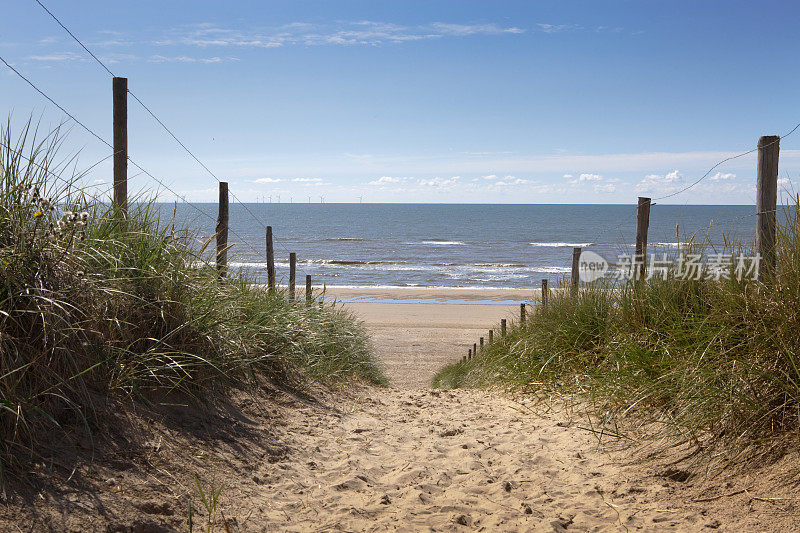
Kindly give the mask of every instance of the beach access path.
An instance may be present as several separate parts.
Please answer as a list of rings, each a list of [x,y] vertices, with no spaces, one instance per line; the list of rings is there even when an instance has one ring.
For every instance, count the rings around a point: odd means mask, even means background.
[[[257,475],[270,494],[255,511],[252,506],[259,496],[244,494],[235,500],[251,504],[247,524],[269,524],[268,530],[305,531],[660,531],[732,530],[744,526],[757,529],[778,523],[774,514],[747,513],[737,500],[722,498],[692,503],[694,496],[733,489],[708,484],[685,491],[685,479],[633,462],[627,452],[612,452],[600,445],[595,433],[587,431],[585,418],[557,405],[545,410],[526,399],[492,391],[463,390],[443,391],[427,389],[431,377],[440,366],[460,358],[468,346],[503,317],[512,318],[519,305],[436,304],[412,303],[424,297],[417,290],[375,295],[374,300],[343,304],[364,319],[393,384],[387,388],[357,386],[336,396],[336,410],[306,407],[294,412],[281,431],[293,458]],[[480,293],[471,298],[508,300],[509,293]],[[336,296],[351,299],[360,295],[341,290]],[[387,302],[395,298],[409,303]]]

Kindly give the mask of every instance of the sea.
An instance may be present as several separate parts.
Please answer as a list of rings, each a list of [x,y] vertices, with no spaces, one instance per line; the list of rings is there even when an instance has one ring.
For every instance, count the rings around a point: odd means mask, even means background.
[[[596,252],[613,264],[622,256],[632,254],[635,240],[636,205],[545,205],[262,203],[231,203],[229,213],[229,267],[244,270],[257,281],[266,282],[265,226],[273,227],[276,269],[279,280],[288,278],[289,252],[296,252],[298,285],[303,285],[306,274],[311,275],[315,285],[350,287],[525,288],[539,286],[545,277],[553,286],[570,273],[573,247]],[[648,252],[673,251],[695,235],[695,241],[703,240],[720,249],[725,239],[753,243],[756,219],[754,206],[655,205],[651,206]],[[159,204],[160,216],[166,224],[174,217],[176,226],[190,228],[198,246],[214,235],[218,204]]]

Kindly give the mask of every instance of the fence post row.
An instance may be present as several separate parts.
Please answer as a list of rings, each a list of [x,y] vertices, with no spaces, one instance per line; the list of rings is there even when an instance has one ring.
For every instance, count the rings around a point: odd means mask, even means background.
[[[219,182],[219,195],[218,216],[216,228],[216,265],[218,272],[220,278],[226,277],[228,240],[229,210],[228,182]]]
[[[570,294],[573,296],[577,295],[579,287],[580,276],[579,271],[579,264],[581,252],[581,247],[574,247],[572,259],[571,280]]]
[[[127,78],[114,77],[112,81],[113,107],[113,203],[121,212],[127,219],[127,165],[128,161],[127,142]]]
[[[768,278],[773,275],[776,267],[776,252],[775,248],[777,237],[776,215],[777,203],[777,186],[780,136],[761,136],[758,142],[757,191],[757,250],[761,258],[760,271]]]
[[[275,277],[274,254],[273,242],[272,227],[267,225],[266,230],[266,247],[267,265],[268,285],[268,289],[271,293],[275,291]]]
[[[289,299],[294,301],[295,297],[295,291],[296,269],[296,252],[291,252],[289,256],[290,267],[289,280]]]
[[[633,275],[635,280],[641,280],[645,279],[646,269],[646,251],[648,236],[649,218],[651,203],[651,199],[644,197],[638,197],[636,235],[634,269]]]

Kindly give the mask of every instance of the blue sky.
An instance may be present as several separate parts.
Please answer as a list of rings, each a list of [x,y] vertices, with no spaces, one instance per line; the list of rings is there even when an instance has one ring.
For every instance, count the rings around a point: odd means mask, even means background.
[[[265,198],[299,201],[353,202],[362,196],[365,202],[632,203],[637,195],[662,196],[681,189],[703,175],[718,160],[754,147],[759,135],[784,134],[800,121],[798,98],[800,3],[787,1],[444,1],[159,1],[116,2],[48,0],[45,4],[117,74],[129,77],[129,86],[243,201]],[[0,55],[104,138],[111,139],[111,78],[32,0],[15,0],[4,6],[0,27]],[[217,183],[183,152],[133,100],[129,104],[130,157],[192,201],[215,200]],[[753,154],[722,165],[690,191],[665,199],[665,203],[753,203],[756,159]],[[0,112],[19,122],[32,114],[46,126],[56,125],[64,116],[0,64]],[[782,141],[780,186],[791,191],[800,180],[800,131]],[[80,168],[108,155],[109,149],[75,126],[64,145],[65,153],[80,151]],[[110,179],[111,166],[103,163],[84,178],[102,189]],[[131,180],[132,190],[155,190],[158,184],[142,174]]]

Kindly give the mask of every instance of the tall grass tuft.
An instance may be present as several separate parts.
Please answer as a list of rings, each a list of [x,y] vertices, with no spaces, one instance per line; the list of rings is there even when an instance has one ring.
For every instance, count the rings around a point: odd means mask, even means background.
[[[774,277],[765,281],[699,279],[655,278],[635,286],[631,283],[587,286],[574,298],[565,291],[556,291],[547,307],[529,315],[527,322],[487,348],[483,356],[443,368],[433,381],[439,387],[477,387],[501,384],[529,393],[577,395],[585,404],[593,406],[604,424],[616,424],[627,414],[625,426],[640,425],[639,436],[680,438],[695,443],[704,450],[742,450],[755,443],[776,443],[775,437],[797,436],[800,425],[800,199],[785,207],[779,226],[777,271]],[[754,255],[746,246],[726,241],[724,253]],[[685,252],[712,253],[707,243],[690,243]]]
[[[304,378],[329,379],[355,377],[378,383],[384,382],[361,324],[342,310],[288,301],[280,291],[271,295],[238,273],[223,281],[194,244],[197,238],[190,231],[161,223],[156,204],[143,200],[131,202],[127,221],[113,207],[88,195],[76,185],[82,176],[66,173],[72,160],[57,159],[62,137],[57,129],[42,137],[30,123],[17,137],[7,127],[0,131],[0,399],[0,474],[23,464],[39,453],[40,435],[60,429],[68,439],[75,424],[92,425],[99,406],[108,397],[127,394],[141,399],[154,391],[178,391],[195,395],[249,382],[258,375],[299,384]]]

